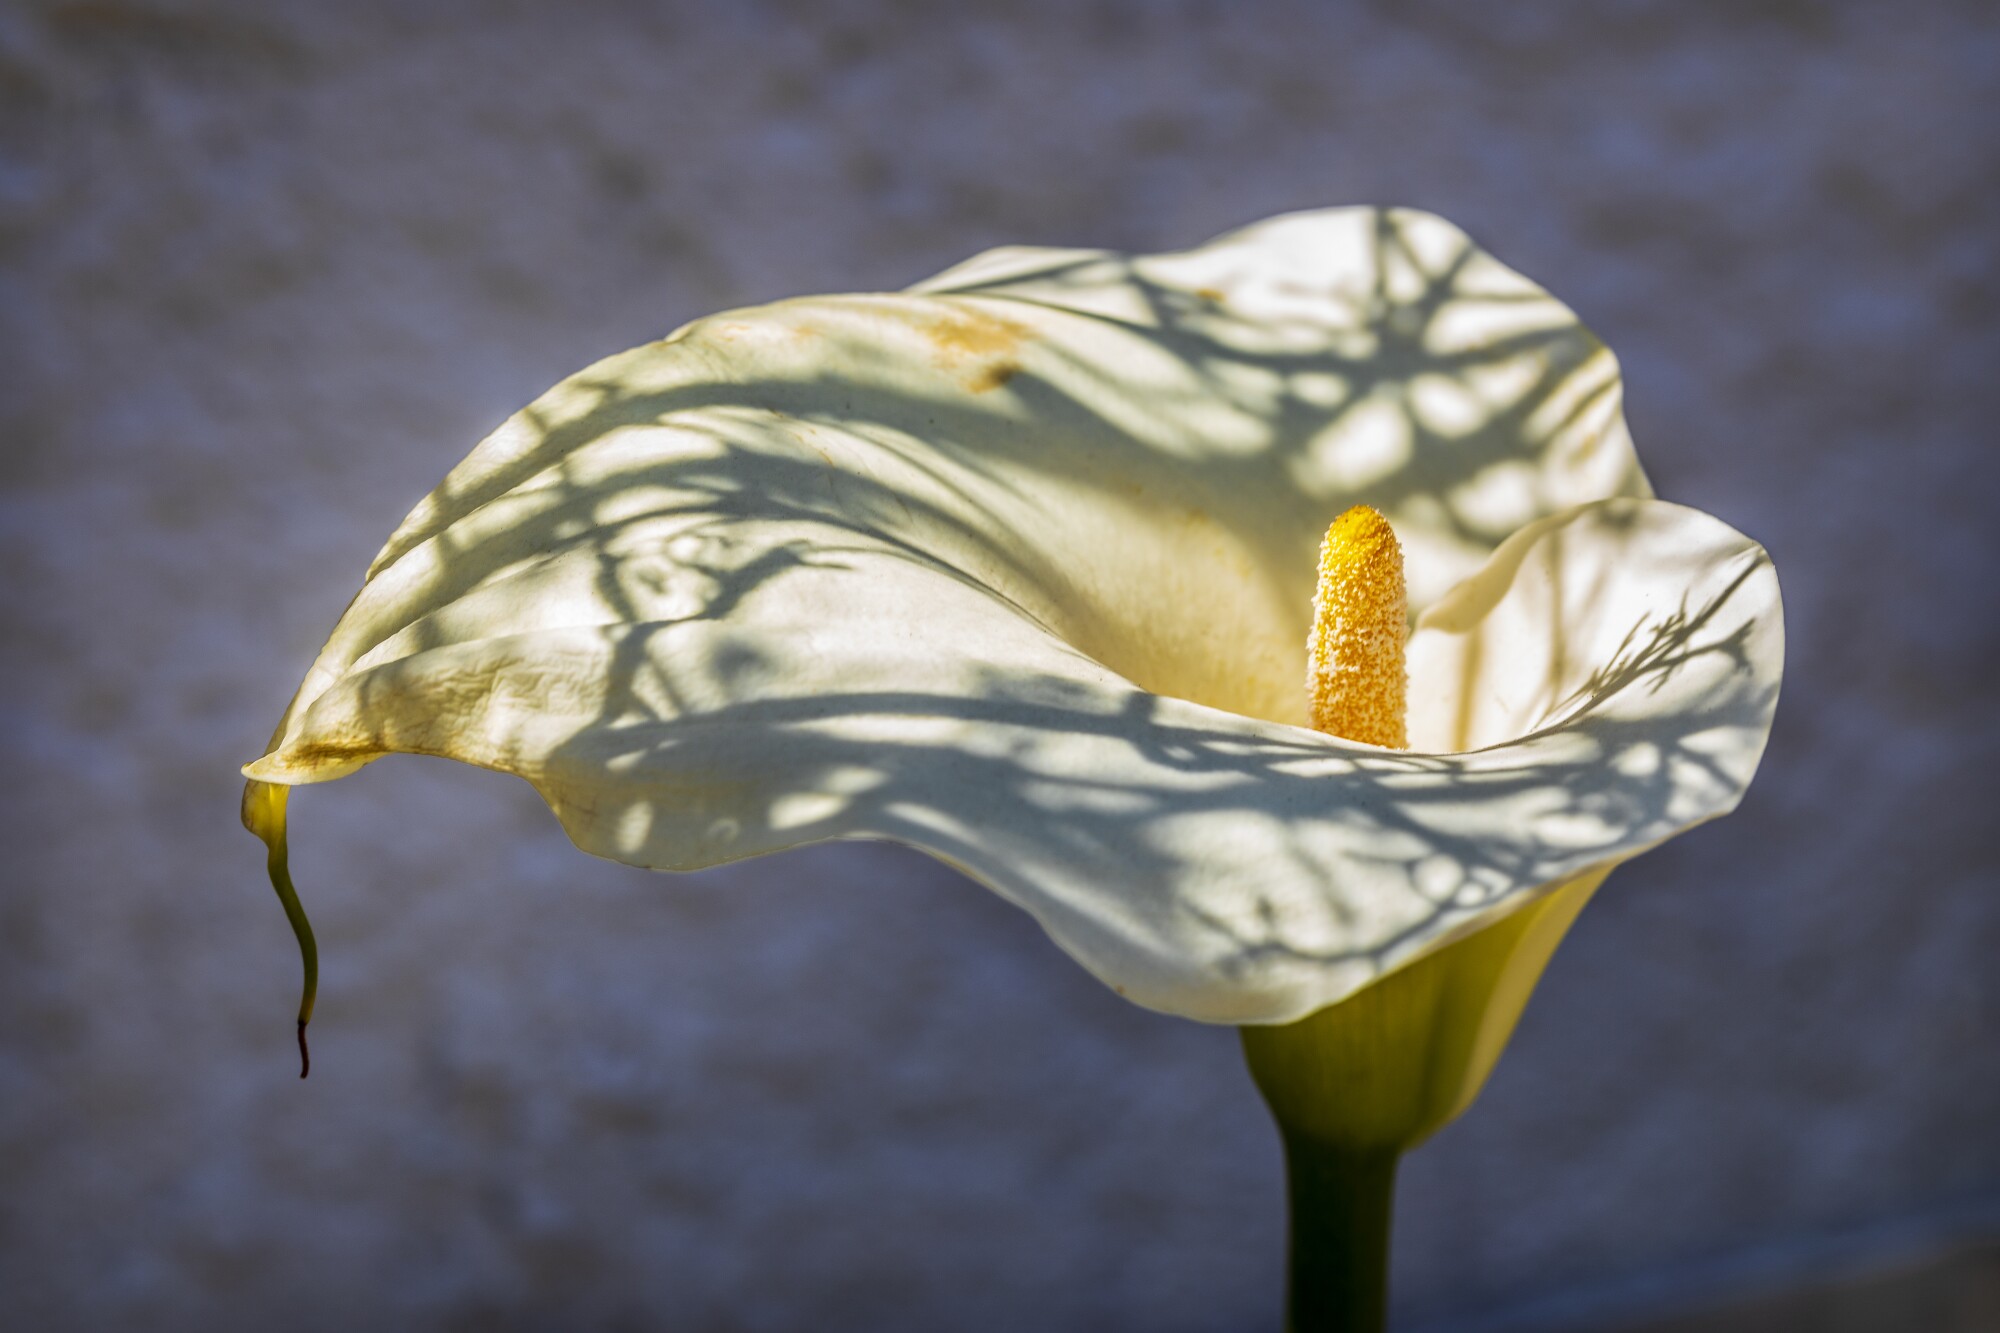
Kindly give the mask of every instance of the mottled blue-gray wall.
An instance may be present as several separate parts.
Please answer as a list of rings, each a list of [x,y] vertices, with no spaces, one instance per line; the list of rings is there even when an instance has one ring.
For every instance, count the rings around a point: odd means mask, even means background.
[[[1587,3],[1536,5],[1249,3],[352,4],[9,0],[0,6],[0,450],[6,873],[0,892],[0,1299],[25,1328],[1237,1329],[1275,1326],[1283,1235],[1278,1150],[1228,1033],[1138,1012],[1092,983],[1011,909],[946,870],[891,847],[828,848],[676,881],[578,855],[523,784],[439,763],[401,759],[295,798],[295,861],[326,958],[313,1080],[292,1077],[293,946],[235,810],[238,764],[253,756],[381,538],[480,434],[563,373],[713,309],[800,292],[895,287],[1001,241],[1170,248],[1283,209],[1394,202],[1435,209],[1574,305],[1624,359],[1634,433],[1661,494],[1712,511],[1769,545],[1786,588],[1792,654],[1770,757],[1740,813],[1619,872],[1561,952],[1482,1104],[1406,1164],[1395,1259],[1400,1313],[1415,1327],[1588,1326],[1992,1233],[2000,1214],[2000,841],[1985,775],[2000,767],[1996,275],[2000,33],[1991,4]]]

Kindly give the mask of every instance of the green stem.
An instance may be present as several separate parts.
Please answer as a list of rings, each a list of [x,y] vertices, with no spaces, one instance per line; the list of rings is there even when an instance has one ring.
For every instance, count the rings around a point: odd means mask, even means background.
[[[1398,1152],[1395,1148],[1350,1148],[1282,1127],[1286,1157],[1290,1222],[1286,1324],[1287,1333],[1380,1333],[1386,1326],[1390,1221]]]

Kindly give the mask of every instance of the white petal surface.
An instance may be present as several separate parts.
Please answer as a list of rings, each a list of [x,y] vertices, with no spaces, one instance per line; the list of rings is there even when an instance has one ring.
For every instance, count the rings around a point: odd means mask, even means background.
[[[1619,411],[1616,365],[1565,309],[1433,217],[1346,209],[1274,220],[1184,254],[1138,259],[1094,252],[995,251],[902,295],[816,298],[714,317],[566,380],[481,445],[392,537],[251,776],[283,784],[331,779],[390,751],[436,753],[518,773],[536,785],[581,848],[638,865],[686,869],[828,838],[893,837],[951,861],[1031,912],[1085,967],[1141,1004],[1214,1022],[1274,1022],[1305,1015],[1566,878],[1615,861],[1735,803],[1763,747],[1782,657],[1775,581],[1761,550],[1710,518],[1645,496]],[[1394,755],[1303,731],[1303,649],[1318,537],[1331,516],[1360,499],[1388,513],[1409,549],[1412,606],[1429,609],[1412,644],[1412,740],[1468,754]]]

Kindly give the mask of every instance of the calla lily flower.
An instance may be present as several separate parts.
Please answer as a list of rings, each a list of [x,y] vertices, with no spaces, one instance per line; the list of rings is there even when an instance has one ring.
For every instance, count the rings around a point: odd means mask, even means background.
[[[1569,310],[1433,216],[1351,208],[1277,218],[1184,252],[1154,256],[1016,248],[987,253],[902,293],[807,298],[713,316],[566,379],[482,442],[391,536],[248,777],[247,815],[282,863],[282,787],[338,779],[391,752],[442,755],[525,777],[584,851],[638,866],[684,871],[827,839],[892,838],[944,860],[1032,914],[1061,949],[1134,1003],[1204,1022],[1246,1025],[1252,1061],[1278,1113],[1286,1058],[1259,1039],[1387,1003],[1401,1092],[1302,1091],[1334,1139],[1408,1146],[1470,1102],[1568,920],[1614,865],[1736,804],[1758,764],[1778,692],[1783,642],[1776,577],[1762,549],[1711,516],[1653,499],[1623,422],[1617,364]],[[1303,670],[1319,541],[1332,517],[1359,502],[1387,516],[1405,548],[1409,607],[1407,751],[1386,749],[1310,730]]]

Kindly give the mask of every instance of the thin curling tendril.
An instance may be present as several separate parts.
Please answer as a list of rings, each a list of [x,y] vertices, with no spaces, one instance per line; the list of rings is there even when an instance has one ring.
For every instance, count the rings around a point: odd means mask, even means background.
[[[286,813],[289,786],[253,781],[246,785],[242,808],[242,820],[246,828],[266,844],[268,874],[298,943],[303,967],[302,995],[297,1018],[297,1038],[301,1059],[300,1079],[307,1077],[311,1065],[306,1033],[316,998],[318,964],[316,944],[310,922],[300,902],[289,874]]]

